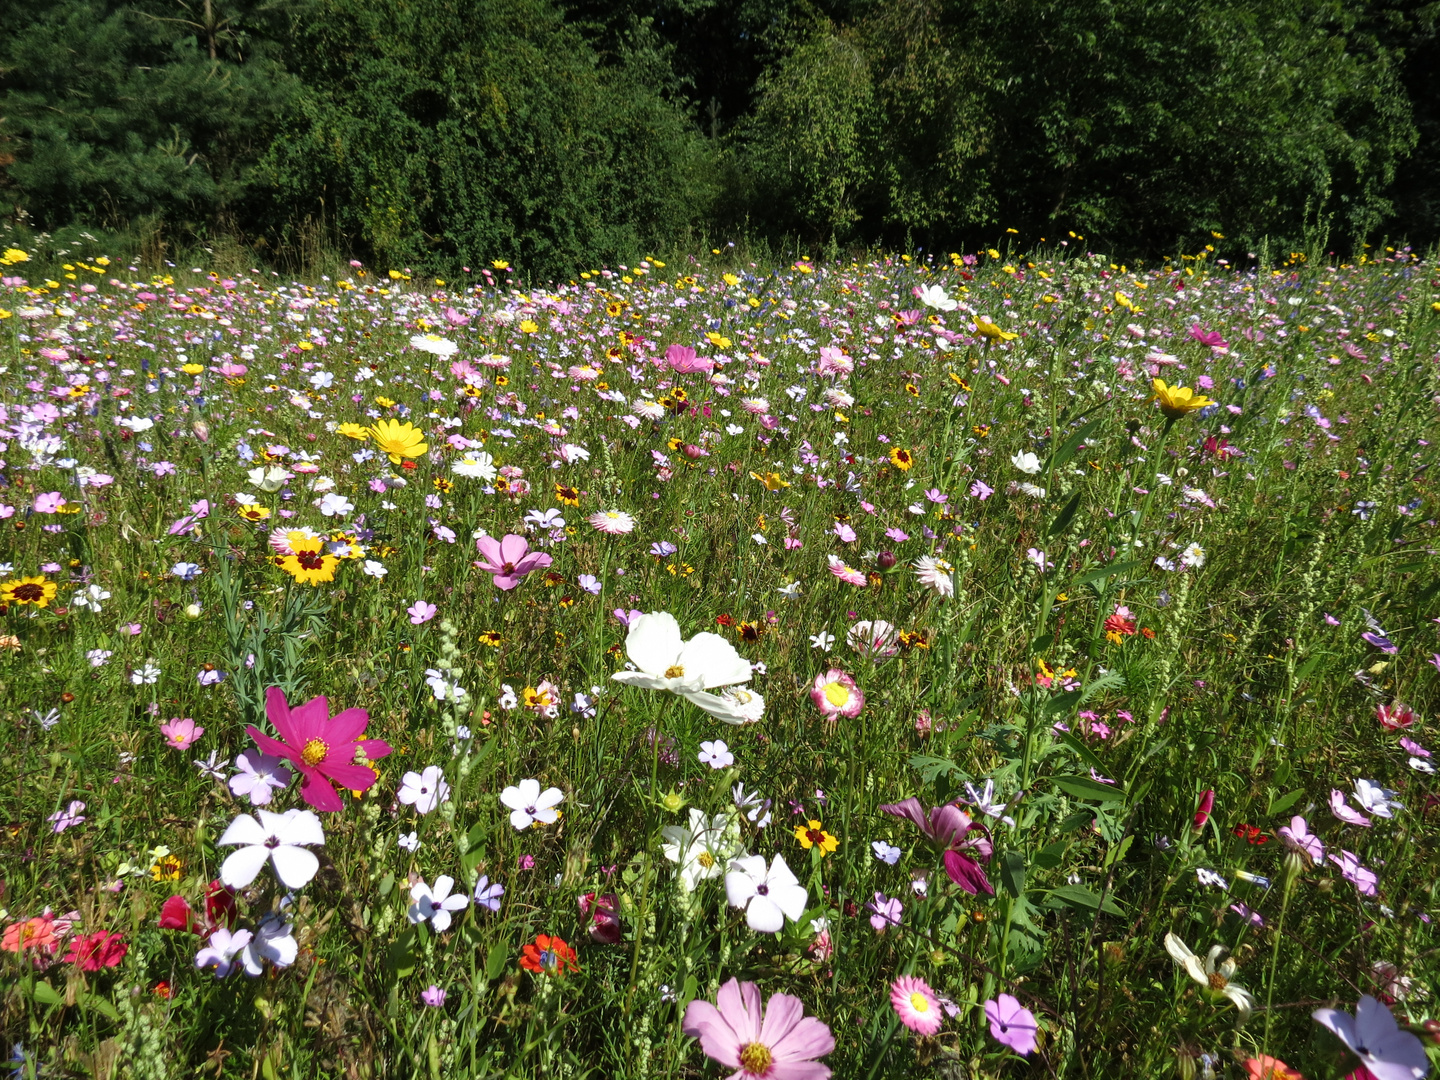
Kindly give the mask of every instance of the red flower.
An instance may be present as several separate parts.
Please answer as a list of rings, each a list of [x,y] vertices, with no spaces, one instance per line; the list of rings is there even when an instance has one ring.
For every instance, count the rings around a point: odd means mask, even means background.
[[[376,782],[377,774],[371,769],[354,763],[358,751],[363,751],[367,760],[374,760],[389,754],[392,748],[382,740],[360,739],[368,722],[368,713],[362,709],[348,709],[332,718],[328,714],[328,700],[321,695],[291,710],[282,689],[272,686],[267,690],[266,703],[267,716],[279,736],[279,740],[267,736],[251,725],[246,730],[262,751],[290,760],[302,775],[301,793],[306,802],[319,811],[340,811],[344,804],[330,784],[332,780],[351,790],[363,792]]]
[[[1199,799],[1193,821],[1193,829],[1198,832],[1203,829],[1213,809],[1215,793],[1213,789],[1204,791]]]
[[[200,933],[200,928],[197,924],[194,910],[184,897],[177,894],[169,897],[162,905],[158,926],[162,929],[172,929]]]
[[[1382,727],[1392,731],[1406,729],[1412,726],[1417,718],[1416,712],[1398,701],[1387,706],[1384,705],[1377,707],[1377,718]]]
[[[85,971],[92,972],[118,965],[128,952],[128,946],[117,932],[99,931],[89,935],[80,935],[72,939],[68,953],[64,958],[65,962],[77,964]]]
[[[579,968],[577,954],[563,939],[540,933],[534,941],[523,946],[520,961],[521,967],[536,974],[548,974],[563,976],[567,969],[578,972]]]
[[[1104,621],[1103,628],[1107,633],[1115,633],[1128,636],[1136,632],[1136,623],[1117,614],[1113,614]]]
[[[207,887],[205,904],[207,921],[212,929],[223,926],[228,929],[233,929],[238,914],[235,899],[235,891],[217,879],[211,881]]]
[[[1232,832],[1236,837],[1244,840],[1253,845],[1262,845],[1268,842],[1272,838],[1255,825],[1247,823],[1241,823],[1233,828]]]

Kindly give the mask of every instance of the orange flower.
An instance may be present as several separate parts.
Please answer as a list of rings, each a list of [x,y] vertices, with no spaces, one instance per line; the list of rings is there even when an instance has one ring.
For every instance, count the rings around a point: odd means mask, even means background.
[[[577,953],[563,939],[544,934],[538,934],[534,942],[523,946],[520,961],[521,967],[534,973],[562,976],[566,973],[567,965],[570,971],[579,972]]]
[[[1262,1054],[1258,1057],[1249,1059],[1244,1062],[1247,1077],[1251,1080],[1304,1080],[1303,1076],[1280,1060],[1271,1056]]]
[[[52,955],[58,951],[59,941],[56,935],[54,917],[47,914],[18,922],[7,927],[0,942],[0,949],[12,952],[22,952],[29,949],[41,949]]]

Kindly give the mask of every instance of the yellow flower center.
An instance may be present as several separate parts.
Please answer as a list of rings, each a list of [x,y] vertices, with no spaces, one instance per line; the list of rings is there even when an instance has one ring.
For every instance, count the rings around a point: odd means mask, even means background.
[[[309,766],[316,766],[325,760],[329,751],[328,744],[319,739],[310,739],[303,748],[301,756],[304,763]]]
[[[684,668],[680,665],[672,665],[665,670],[664,677],[668,679],[682,678],[684,675]]]
[[[708,851],[702,851],[696,861],[703,867],[708,869],[714,866],[716,861],[712,854]]]
[[[824,687],[824,696],[829,703],[837,708],[845,706],[850,699],[850,693],[847,687],[838,682],[831,682]]]
[[[773,1056],[769,1048],[759,1042],[753,1042],[745,1045],[740,1052],[739,1058],[742,1069],[752,1074],[763,1076],[771,1067],[773,1060]]]
[[[919,992],[915,992],[910,995],[910,1004],[913,1009],[922,1014],[928,1012],[930,1006],[927,998]]]
[[[1228,985],[1228,980],[1221,974],[1217,971],[1211,973],[1208,977],[1208,985],[1211,990],[1218,993],[1224,990]]]

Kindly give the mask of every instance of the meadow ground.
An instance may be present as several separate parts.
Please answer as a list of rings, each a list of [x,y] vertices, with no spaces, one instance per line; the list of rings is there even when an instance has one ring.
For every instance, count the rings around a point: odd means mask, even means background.
[[[1058,1077],[1423,1076],[1435,1032],[1437,815],[1431,730],[1440,698],[1440,592],[1433,443],[1440,435],[1440,283],[1435,265],[1406,251],[1348,265],[1289,264],[1240,273],[1203,252],[1141,269],[1058,250],[757,267],[706,257],[601,269],[559,286],[528,288],[498,262],[459,284],[379,269],[305,283],[180,266],[156,277],[87,250],[47,268],[6,251],[0,314],[0,1023],[14,1076],[471,1077]]]

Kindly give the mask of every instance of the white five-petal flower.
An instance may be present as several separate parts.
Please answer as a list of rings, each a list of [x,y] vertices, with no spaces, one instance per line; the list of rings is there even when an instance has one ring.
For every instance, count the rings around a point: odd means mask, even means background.
[[[221,880],[225,885],[238,889],[250,885],[267,862],[272,864],[277,878],[288,889],[300,889],[312,880],[319,868],[319,859],[304,845],[323,845],[325,841],[319,818],[312,811],[293,809],[279,815],[260,808],[257,812],[260,821],[248,814],[241,814],[232,822],[218,842],[219,845],[243,845],[227,857],[221,868]]]
[[[788,867],[782,855],[777,854],[767,870],[764,856],[756,855],[735,859],[726,874],[725,881],[727,897],[731,906],[745,909],[749,926],[758,932],[780,933],[786,917],[795,922],[803,915],[808,901],[808,893]]]
[[[551,786],[542,792],[538,779],[524,779],[518,785],[506,787],[500,795],[501,802],[511,809],[510,820],[513,827],[518,830],[526,829],[536,822],[547,825],[555,822],[561,814],[554,809],[563,799],[565,794],[559,789]]]
[[[469,897],[465,892],[453,893],[454,879],[446,874],[437,878],[433,889],[422,880],[411,887],[410,893],[412,900],[407,912],[410,923],[428,922],[437,933],[443,932],[451,925],[452,913],[462,910],[469,904]]]

